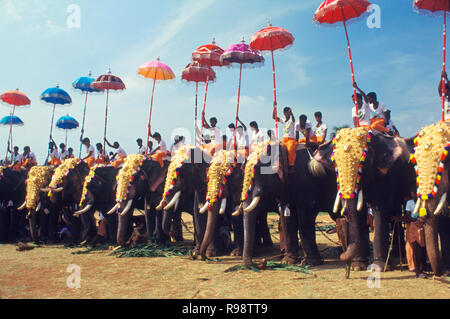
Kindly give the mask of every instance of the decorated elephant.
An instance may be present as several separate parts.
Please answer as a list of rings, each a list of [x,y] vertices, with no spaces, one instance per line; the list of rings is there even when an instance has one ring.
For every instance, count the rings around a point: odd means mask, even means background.
[[[207,215],[199,215],[200,198],[205,198],[207,185],[206,180],[207,171],[211,161],[211,157],[200,148],[189,146],[184,146],[174,154],[166,176],[162,200],[156,209],[158,211],[162,211],[162,229],[167,239],[171,234],[177,242],[183,240],[181,225],[181,215],[184,211],[194,216],[194,239],[195,245],[193,253],[194,256],[199,255],[200,247],[205,232]]]
[[[98,211],[105,220],[106,220],[107,240],[110,244],[116,244],[117,224],[117,214],[107,214],[116,204],[115,196],[116,184],[116,178],[118,173],[117,169],[111,166],[99,165],[90,168],[89,174],[85,180],[80,205],[80,209],[73,214],[76,216],[81,216],[85,222],[83,224],[83,230],[84,238],[88,238],[92,240],[95,235],[97,230],[94,217],[94,212]]]
[[[18,172],[11,168],[7,167],[0,167],[0,242],[13,241],[22,235],[20,230],[24,230],[25,218],[24,214],[17,210],[18,206],[24,201],[25,195],[25,188],[26,172]]]
[[[447,269],[450,265],[450,218],[448,215],[449,169],[450,160],[448,154],[450,147],[450,122],[439,122],[439,123],[425,127],[420,132],[414,139],[414,148],[411,157],[411,161],[415,166],[417,177],[417,195],[418,199],[414,213],[424,221],[426,250],[433,272],[437,276],[443,275],[443,261]],[[441,243],[442,257],[439,251],[438,234],[440,238]]]
[[[367,222],[367,207],[371,208],[374,220],[373,263],[384,269],[389,247],[389,227],[392,216],[401,215],[401,205],[410,194],[414,186],[414,171],[412,166],[409,162],[409,152],[405,143],[402,139],[391,137],[377,131],[370,131],[363,127],[358,128],[340,130],[334,140],[334,151],[332,155],[336,170],[336,178],[339,190],[334,207],[334,212],[344,216],[345,227],[343,243],[345,251],[340,255],[341,260],[353,265],[355,270],[361,270],[366,268],[369,261],[369,238]]]
[[[160,236],[164,236],[161,227],[162,222],[157,220],[159,218],[150,212],[155,210],[148,206],[156,206],[161,199],[162,193],[163,183],[167,170],[168,162],[162,168],[158,161],[145,159],[144,155],[136,154],[128,156],[117,176],[116,201],[116,205],[106,214],[109,215],[117,212],[118,216],[117,237],[117,243],[122,246],[126,245],[132,233],[133,227],[132,219],[135,208],[140,207],[144,209],[146,217],[146,222],[148,229],[148,236],[152,237],[154,231]],[[151,229],[151,225],[156,225],[156,229]]]

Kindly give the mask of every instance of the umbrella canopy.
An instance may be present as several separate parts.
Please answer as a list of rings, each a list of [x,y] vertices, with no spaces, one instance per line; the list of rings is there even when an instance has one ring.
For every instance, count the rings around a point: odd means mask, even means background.
[[[202,83],[206,83],[206,81],[214,82],[216,78],[216,74],[212,68],[206,65],[201,65],[195,61],[185,67],[182,72],[182,81],[187,82]]]
[[[17,89],[16,91],[10,91],[6,92],[1,95],[0,96],[1,101],[11,106],[23,106],[21,107],[29,106],[31,103],[30,99],[23,93],[21,92]]]
[[[10,115],[3,117],[0,121],[0,125],[4,126],[8,126],[12,125],[17,126],[23,126],[24,124],[24,123],[19,117]]]
[[[57,121],[56,126],[57,127],[64,130],[70,130],[75,129],[79,127],[79,125],[78,121],[74,118],[68,115],[62,117]]]
[[[263,64],[265,60],[261,53],[257,50],[252,49],[249,45],[245,43],[244,38],[241,43],[234,44],[227,48],[221,56],[221,62],[226,64],[227,63],[232,66],[236,66],[240,67],[244,66],[258,66]]]
[[[275,67],[274,56],[273,52],[277,50],[284,49],[292,45],[294,41],[294,37],[290,32],[285,29],[278,27],[273,27],[268,21],[268,26],[262,29],[253,35],[250,40],[250,47],[257,50],[262,51],[270,51],[272,56],[272,70],[273,76],[274,98],[274,110],[277,118],[277,99],[276,88]],[[276,133],[276,138],[278,141],[278,123],[275,119]]]
[[[316,11],[313,20],[315,23],[322,24],[333,24],[342,22],[344,26],[346,36],[351,72],[353,85],[355,83],[355,76],[349,38],[347,28],[347,23],[348,21],[362,16],[367,10],[371,3],[366,0],[325,0]],[[356,110],[356,123],[359,127],[359,110],[357,104],[356,86],[353,86],[354,106]]]
[[[203,45],[199,47],[194,51],[192,55],[192,59],[202,65],[206,65],[212,67],[219,67],[224,65],[220,58],[224,51],[223,49],[216,45],[214,38],[211,44]],[[225,64],[226,66],[226,61]]]
[[[450,11],[450,0],[414,0],[413,5],[414,9],[420,13],[431,14],[435,15],[443,12],[444,19],[443,26],[443,76],[446,69],[446,20],[447,12]],[[446,109],[445,104],[446,90],[445,79],[442,75],[442,91],[441,95],[442,117],[442,121],[446,121]]]
[[[49,104],[55,105],[67,105],[72,103],[72,100],[69,94],[58,86],[55,87],[46,89],[41,95],[39,99]]]
[[[153,104],[155,86],[157,80],[163,81],[175,79],[175,75],[169,66],[161,62],[158,56],[157,60],[145,63],[139,67],[137,73],[141,76],[148,79],[152,79],[153,81],[152,95],[151,97],[150,112],[148,126],[147,144],[146,151],[147,156],[149,145],[149,139],[151,131],[151,124]]]

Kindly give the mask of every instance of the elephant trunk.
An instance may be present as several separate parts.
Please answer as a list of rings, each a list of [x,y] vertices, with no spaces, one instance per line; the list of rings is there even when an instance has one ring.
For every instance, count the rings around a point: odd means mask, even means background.
[[[257,215],[255,211],[250,213],[245,213],[243,219],[244,217],[244,242],[243,257],[244,265],[249,268],[252,264],[252,259],[255,240],[256,223]]]
[[[425,235],[426,249],[427,253],[433,272],[435,276],[440,276],[443,274],[438,242],[438,224],[439,218],[438,216],[430,215],[427,219],[424,226],[425,228]]]
[[[130,235],[131,235],[131,229],[132,225],[130,223],[132,215],[132,214],[128,213],[131,208],[130,201],[132,204],[132,200],[129,200],[124,210],[121,214],[118,214],[118,222],[117,239],[117,243],[121,246],[126,246]]]
[[[170,210],[163,210],[162,215],[162,229],[165,235],[170,236],[170,230],[171,222],[172,214],[171,216],[172,210],[173,209],[168,209]]]
[[[30,235],[33,241],[33,242],[37,243],[38,241],[37,235],[36,232],[36,218],[37,212],[33,209],[31,209],[30,212],[29,221],[30,231]]]
[[[347,211],[348,229],[346,250],[341,254],[340,259],[345,262],[352,262],[353,258],[360,254],[361,248],[361,232],[359,219],[361,214],[357,210],[357,203],[355,199],[345,200],[344,209]]]
[[[203,260],[206,260],[207,256],[206,257],[206,252],[211,243],[212,243],[218,218],[218,203],[217,203],[208,209],[208,213],[206,229],[201,245],[200,250],[200,254]]]

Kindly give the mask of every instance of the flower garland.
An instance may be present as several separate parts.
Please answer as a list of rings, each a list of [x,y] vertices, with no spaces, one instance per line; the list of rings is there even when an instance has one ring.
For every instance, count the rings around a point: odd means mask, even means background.
[[[133,182],[135,177],[140,171],[142,167],[145,157],[139,154],[129,155],[125,161],[124,165],[120,171],[116,178],[118,185],[116,195],[116,199],[117,203],[121,203],[127,200],[129,194],[130,188]],[[126,183],[126,192],[122,192],[125,188]],[[129,171],[133,171],[132,175]],[[138,165],[135,165],[137,161]]]
[[[367,134],[367,141],[362,153],[359,164],[357,174],[355,188],[353,192],[349,195],[344,195],[341,193],[341,189],[339,173],[335,157],[336,145],[336,136],[332,142],[334,146],[333,151],[331,155],[331,159],[336,172],[336,179],[338,191],[339,195],[341,199],[355,199],[357,196],[360,189],[360,183],[363,167],[368,155],[369,147],[370,143],[372,142],[373,134],[370,130]],[[342,215],[345,215],[347,212],[345,204],[341,212]]]
[[[227,151],[222,151],[216,155],[211,164],[217,168],[212,170],[208,169],[207,174],[207,179],[208,189],[206,201],[210,208],[222,198],[224,187],[227,182],[227,178],[233,173],[234,169],[237,164],[237,159],[234,151],[226,152]],[[218,178],[222,178],[218,192],[216,187],[214,184]],[[213,175],[211,180],[210,174],[211,170]],[[228,164],[231,162],[230,158],[232,155],[232,164]],[[216,195],[211,199],[211,194]],[[222,172],[226,169],[225,173]],[[221,164],[222,166],[218,165]]]
[[[49,186],[50,190],[48,193],[48,197],[53,197],[52,188],[56,188],[61,186],[64,180],[73,170],[76,167],[83,161],[78,159],[67,159],[61,164],[57,167],[52,177],[52,179]]]
[[[268,143],[262,143],[264,144],[258,145],[258,147],[249,157],[246,164],[246,169],[244,178],[243,187],[243,191],[241,197],[242,202],[249,198],[254,184],[256,171],[255,167],[257,163],[259,163],[262,155],[264,154],[264,150],[267,149]],[[246,170],[247,168],[251,169],[250,172]],[[252,165],[248,167],[247,165]]]
[[[91,168],[89,173],[85,180],[83,187],[82,194],[79,206],[83,206],[84,202],[85,202],[88,190],[88,187],[92,180],[95,176],[96,174],[96,170],[100,167],[105,167],[105,165],[101,164],[97,164],[92,167]]]
[[[416,178],[417,194],[417,198],[425,202],[436,197],[441,181],[446,159],[447,159],[450,148],[450,142],[447,142],[441,155],[439,159],[436,176],[434,180],[434,184],[433,188],[431,192],[427,194],[420,194],[420,186],[419,169],[417,161],[417,157],[416,152],[419,145],[419,138],[426,134],[424,130],[423,130],[415,136],[414,141],[414,148],[411,150],[410,161],[415,167]],[[419,217],[424,217],[428,215],[428,213],[425,204],[419,210]],[[427,133],[433,133],[433,128],[431,127],[426,128]],[[432,165],[431,161],[428,161],[427,165]]]
[[[39,197],[40,189],[46,185],[51,175],[53,168],[46,166],[33,166],[28,173],[27,180],[25,181],[26,189],[26,195],[25,200],[27,209],[36,209],[37,205],[39,201]]]
[[[188,146],[181,148],[176,154],[172,160],[171,164],[172,167],[169,167],[167,175],[167,179],[171,178],[170,185],[169,189],[168,190],[164,192],[163,196],[162,201],[164,201],[166,197],[170,196],[173,191],[181,169],[185,163],[189,160],[190,151],[192,147],[191,146]],[[166,185],[166,189],[168,187],[167,183]],[[176,165],[175,168],[172,165]],[[171,175],[170,172],[174,172]]]

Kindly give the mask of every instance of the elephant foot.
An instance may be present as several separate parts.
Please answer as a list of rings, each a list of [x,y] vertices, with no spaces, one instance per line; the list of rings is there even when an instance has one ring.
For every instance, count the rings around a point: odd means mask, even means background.
[[[231,253],[230,256],[235,257],[240,257],[242,256],[242,252],[239,248],[235,248]]]
[[[389,265],[389,262],[386,266],[386,271],[385,268],[385,261],[381,260],[374,260],[373,263],[373,265],[375,265],[380,268],[382,272],[389,271],[393,270],[392,269],[391,265]]]
[[[348,246],[346,251],[340,255],[340,259],[345,262],[350,262],[357,254],[357,248],[356,244],[353,243]]]
[[[292,265],[294,265],[298,263],[298,259],[299,259],[298,257],[286,256],[281,260],[282,265],[283,264]]]
[[[363,271],[367,270],[367,263],[362,262],[358,261],[356,261],[351,263],[351,270],[354,271]]]
[[[308,266],[312,267],[322,265],[324,263],[322,259],[320,258],[303,258],[300,264],[300,266]]]
[[[217,253],[215,249],[208,249],[206,252],[206,257],[209,258],[216,257],[217,255]]]

